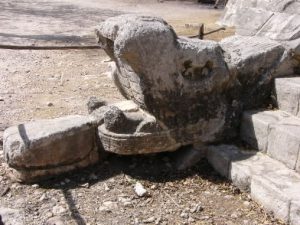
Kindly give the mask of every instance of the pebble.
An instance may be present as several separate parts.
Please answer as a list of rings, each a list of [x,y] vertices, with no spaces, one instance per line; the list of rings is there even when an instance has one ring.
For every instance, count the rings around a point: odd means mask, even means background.
[[[197,204],[192,208],[190,210],[191,213],[195,213],[198,212],[203,211],[203,208],[201,204],[199,204],[201,203]]]
[[[53,217],[49,219],[46,221],[46,225],[65,225],[65,224],[62,218],[57,216],[55,217]]]
[[[39,188],[39,185],[37,184],[33,184],[32,187],[35,188]]]
[[[188,223],[194,223],[195,221],[195,219],[191,217],[188,218]]]
[[[250,204],[250,202],[249,201],[245,201],[242,203],[246,206],[249,206]]]
[[[104,183],[103,185],[104,187],[105,192],[106,191],[110,191],[110,189],[106,183]]]
[[[156,218],[152,216],[153,217],[150,217],[142,222],[146,223],[151,223],[155,222],[155,220]]]
[[[188,213],[184,212],[183,211],[180,215],[181,218],[188,218],[189,217]]]
[[[49,107],[53,106],[53,103],[51,102],[47,102],[47,106]]]
[[[147,191],[143,186],[141,183],[137,182],[134,187],[134,190],[136,194],[140,197],[142,197],[146,195]]]
[[[66,212],[66,210],[63,206],[57,205],[53,207],[52,212],[54,215],[60,215]]]
[[[116,209],[118,208],[118,204],[116,202],[110,201],[105,201],[107,202],[103,202],[102,206],[99,207],[99,211],[106,212],[111,212]]]

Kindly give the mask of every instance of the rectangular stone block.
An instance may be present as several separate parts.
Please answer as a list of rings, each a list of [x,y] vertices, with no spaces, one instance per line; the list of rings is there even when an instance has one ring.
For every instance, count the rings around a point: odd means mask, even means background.
[[[252,147],[260,151],[265,152],[267,151],[267,145],[268,141],[269,129],[270,125],[278,122],[285,118],[290,117],[290,115],[284,112],[280,111],[247,111],[243,113],[241,125],[240,135],[241,139],[247,143]]]
[[[296,169],[297,162],[299,158],[300,144],[300,120],[294,117],[290,117],[285,119],[278,123],[270,125],[270,132],[268,138],[267,154],[273,158],[278,160],[284,163],[288,167],[292,169]]]
[[[281,163],[261,153],[252,154],[252,155],[248,153],[246,155],[244,152],[244,158],[236,161],[232,161],[231,165],[231,169],[229,173],[230,174],[230,178],[235,186],[239,187],[241,190],[248,191],[250,190],[252,176],[260,176],[266,173],[270,172],[274,170],[281,170],[285,169],[285,166]]]
[[[42,177],[47,177],[61,173],[88,166],[98,161],[98,153],[96,143],[96,128],[92,118],[88,117],[75,115],[55,119],[35,121],[11,127],[5,130],[4,135],[4,156],[7,163],[13,170],[13,173],[18,180],[25,182],[30,182]]]
[[[275,86],[277,101],[279,109],[287,112],[295,116],[296,116],[300,117],[300,77],[294,77],[292,78],[279,78],[275,79]]]
[[[254,176],[252,179],[251,186],[251,196],[253,200],[260,204],[268,211],[273,212],[273,213],[276,218],[280,218],[282,220],[286,223],[289,221],[289,210],[290,202],[288,198],[283,194],[281,190],[273,186],[269,181],[258,176]]]
[[[218,173],[223,176],[227,178],[229,178],[229,172],[232,160],[239,157],[240,153],[237,147],[230,145],[220,145],[218,146],[210,146],[207,150],[207,158],[209,162]]]
[[[251,184],[251,195],[253,199],[264,206],[268,210],[274,213],[274,216],[286,222],[291,221],[292,217],[296,218],[299,209],[297,204],[294,205],[294,209],[292,211],[292,202],[296,203],[300,201],[300,196],[299,192],[300,188],[300,175],[292,170],[285,168],[287,169],[275,169],[265,173],[259,176],[253,176]]]

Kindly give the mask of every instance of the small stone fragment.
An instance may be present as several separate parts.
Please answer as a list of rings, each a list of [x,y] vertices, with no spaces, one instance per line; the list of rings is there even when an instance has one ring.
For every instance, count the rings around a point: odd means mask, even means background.
[[[67,225],[63,222],[65,221],[61,218],[62,217],[57,216],[53,217],[49,219],[46,221],[46,225]]]
[[[155,217],[153,216],[151,217],[150,217],[142,222],[146,223],[151,223],[155,222]]]
[[[135,185],[134,190],[136,194],[140,197],[142,197],[146,195],[147,191],[143,186],[141,183],[137,182]]]
[[[107,105],[107,102],[105,100],[97,99],[97,98],[93,96],[94,97],[90,97],[87,104],[89,114],[90,113],[91,113],[95,110],[103,106]]]

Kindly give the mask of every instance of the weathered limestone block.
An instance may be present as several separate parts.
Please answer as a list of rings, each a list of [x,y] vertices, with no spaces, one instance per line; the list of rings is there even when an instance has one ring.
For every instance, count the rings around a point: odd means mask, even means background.
[[[274,13],[274,14],[263,26],[257,33],[258,36],[262,36],[267,37],[274,40],[292,40],[299,39],[300,37],[300,15],[295,14],[279,13]]]
[[[275,124],[284,119],[290,117],[288,113],[281,111],[244,111],[241,123],[240,135],[241,139],[250,145],[254,148],[265,153],[267,152],[268,137],[271,124]]]
[[[277,101],[279,109],[287,112],[292,114],[293,115],[300,117],[300,77],[293,77],[291,78],[279,78],[275,79],[275,86]]]
[[[251,192],[251,197],[260,204],[267,210],[273,212],[275,217],[291,224],[295,225],[299,224],[300,197],[299,193],[300,187],[300,175],[294,171],[288,168],[283,164],[275,160],[264,154],[245,151],[240,151],[237,147],[228,145],[222,145],[218,146],[209,146],[207,150],[208,159],[217,172],[233,181],[233,184],[242,190]]]
[[[43,120],[22,124],[8,128],[4,133],[4,152],[5,160],[10,167],[13,168],[13,174],[17,180],[24,182],[30,182],[39,179],[73,170],[91,165],[97,162],[99,158],[96,143],[96,127],[93,119],[83,116],[69,116],[50,120]]]
[[[300,172],[299,165],[300,137],[299,139],[300,127],[300,119],[282,111],[263,111],[259,112],[253,111],[246,111],[243,116],[240,135],[242,139],[253,147],[261,151],[266,153],[273,158],[278,160],[284,163],[287,167],[295,170]]]
[[[243,104],[246,109],[252,109],[257,107],[261,107],[262,103],[266,102],[270,95],[272,87],[272,81],[274,77],[288,75],[293,72],[293,68],[283,46],[277,42],[261,37],[256,37],[238,36],[234,36],[223,39],[220,43],[225,52],[225,59],[231,72],[234,85],[234,92],[238,92],[239,97],[237,97]]]
[[[300,189],[300,178],[299,174],[295,173],[288,169],[282,169],[284,170],[279,170],[268,172],[259,176],[253,176],[251,184],[251,196],[254,200],[263,205],[266,210],[273,212],[274,216],[282,220],[287,223],[290,222],[291,225],[298,225],[299,221],[295,220],[299,214],[300,206],[298,203],[300,199],[299,191]]]
[[[293,225],[300,225],[300,200],[296,201],[292,201],[291,203],[290,214],[290,224]]]
[[[231,0],[227,5],[225,12],[219,24],[227,26],[234,26],[236,29],[236,34],[246,36],[259,36],[268,38],[282,43],[285,48],[292,58],[288,60],[291,68],[294,68],[294,72],[299,71],[300,65],[300,2],[292,0],[250,0],[252,1],[244,0]],[[278,73],[284,73],[285,68]]]
[[[299,157],[300,145],[300,119],[295,117],[291,117],[283,120],[276,124],[271,124],[268,139],[267,154],[273,158],[278,160],[284,163],[288,167],[292,169],[296,169],[297,162]]]

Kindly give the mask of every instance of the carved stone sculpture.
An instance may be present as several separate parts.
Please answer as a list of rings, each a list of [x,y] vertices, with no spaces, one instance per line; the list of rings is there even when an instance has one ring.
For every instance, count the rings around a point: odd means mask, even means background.
[[[134,101],[140,108],[154,117],[158,127],[151,131],[151,135],[164,137],[165,142],[171,141],[170,147],[162,146],[160,151],[177,149],[181,145],[186,145],[196,142],[210,143],[234,136],[239,122],[240,113],[243,107],[250,107],[264,103],[270,91],[270,82],[276,74],[275,70],[281,67],[287,56],[284,48],[276,42],[262,38],[250,39],[228,39],[221,43],[178,37],[172,28],[162,19],[152,17],[131,15],[124,15],[111,18],[102,23],[96,31],[99,43],[115,63],[113,74],[114,80],[120,91],[126,98]],[[112,143],[105,149],[109,151],[118,152]],[[113,133],[117,136],[121,134],[110,129],[110,139],[114,142]],[[107,130],[100,126],[99,133],[101,138]],[[146,152],[141,149],[127,154]],[[131,137],[138,135],[134,130]],[[260,101],[253,101],[253,99],[260,99]]]

